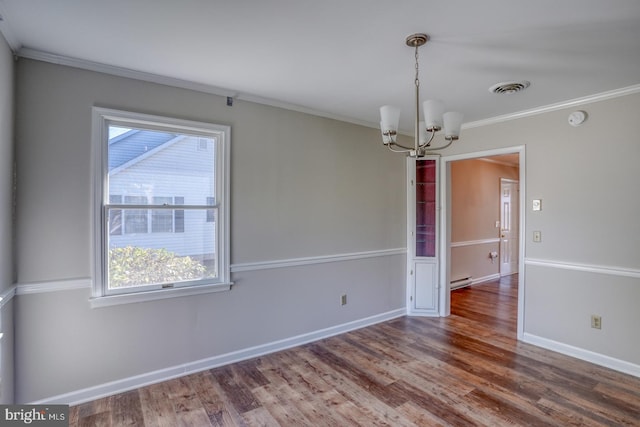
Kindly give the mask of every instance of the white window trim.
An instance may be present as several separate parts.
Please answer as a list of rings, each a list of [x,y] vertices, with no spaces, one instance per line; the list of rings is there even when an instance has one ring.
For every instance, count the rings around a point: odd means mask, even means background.
[[[206,123],[97,107],[92,107],[92,113],[93,201],[92,222],[94,255],[92,259],[93,281],[91,307],[101,307],[120,304],[139,302],[230,290],[232,283],[230,279],[230,142],[231,130],[229,126]],[[218,205],[217,232],[216,237],[219,241],[218,278],[212,283],[153,290],[145,290],[123,294],[107,295],[106,290],[104,259],[105,227],[103,227],[103,210],[105,182],[107,178],[108,145],[103,143],[107,135],[109,121],[120,122],[149,129],[165,130],[170,129],[192,134],[212,135],[219,140],[219,147],[216,162],[216,182],[223,183],[216,198]]]

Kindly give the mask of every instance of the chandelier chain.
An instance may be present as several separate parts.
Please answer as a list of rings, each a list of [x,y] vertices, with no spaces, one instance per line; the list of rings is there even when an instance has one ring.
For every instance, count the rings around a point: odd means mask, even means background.
[[[418,87],[419,87],[420,84],[419,79],[419,58],[418,47],[420,46],[416,46],[415,49],[415,86]]]

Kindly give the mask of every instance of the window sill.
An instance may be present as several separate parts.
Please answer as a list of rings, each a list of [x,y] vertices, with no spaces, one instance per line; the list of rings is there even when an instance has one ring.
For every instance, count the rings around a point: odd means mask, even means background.
[[[227,283],[219,283],[208,285],[202,285],[180,288],[176,288],[125,294],[94,297],[89,300],[92,308],[97,308],[124,304],[145,302],[149,301],[195,295],[217,292],[230,291],[233,282]]]

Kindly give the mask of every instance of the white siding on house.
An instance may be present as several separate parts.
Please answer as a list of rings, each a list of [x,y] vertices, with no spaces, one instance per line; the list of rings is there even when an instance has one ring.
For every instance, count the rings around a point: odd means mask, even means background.
[[[205,205],[208,197],[215,197],[215,186],[213,171],[215,161],[213,144],[210,140],[206,149],[200,144],[201,138],[191,136],[179,138],[157,148],[147,156],[143,156],[111,171],[109,175],[109,194],[123,197],[132,196],[145,198],[147,204],[153,204],[156,197],[183,197],[185,205]],[[125,229],[122,234],[109,236],[110,246],[121,247],[129,245],[158,249],[163,248],[182,256],[192,256],[200,260],[212,260],[215,253],[214,222],[207,222],[207,212],[203,210],[185,210],[184,215],[184,232],[152,232],[152,213],[150,208],[147,212],[148,222],[147,233],[128,234]]]

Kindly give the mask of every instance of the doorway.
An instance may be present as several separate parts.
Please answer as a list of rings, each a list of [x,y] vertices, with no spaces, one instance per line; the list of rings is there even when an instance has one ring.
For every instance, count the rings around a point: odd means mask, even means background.
[[[522,340],[524,311],[524,276],[523,271],[524,249],[523,228],[524,220],[524,194],[525,176],[524,146],[442,157],[440,180],[442,200],[440,251],[442,255],[440,274],[440,316],[448,316],[451,312],[451,295],[452,281],[458,282],[462,279],[466,279],[472,283],[479,283],[497,280],[502,276],[513,275],[518,284],[517,337]],[[469,208],[462,214],[454,212],[452,207],[460,205],[460,194],[455,190],[456,186],[452,180],[452,171],[461,165],[463,161],[470,161],[465,164],[466,168],[484,170],[497,169],[492,174],[493,184],[485,186],[484,190],[479,188],[480,184],[477,177],[466,177],[467,193]],[[504,183],[508,186],[508,206],[503,206],[501,177],[510,180]],[[510,175],[501,176],[499,171],[501,166],[511,166],[513,171]],[[480,231],[474,229],[473,221],[483,224]],[[460,268],[461,261],[470,263],[466,268]],[[503,208],[508,215],[505,219],[501,217]],[[492,196],[488,197],[488,191],[492,191]],[[507,241],[503,242],[503,233]]]

